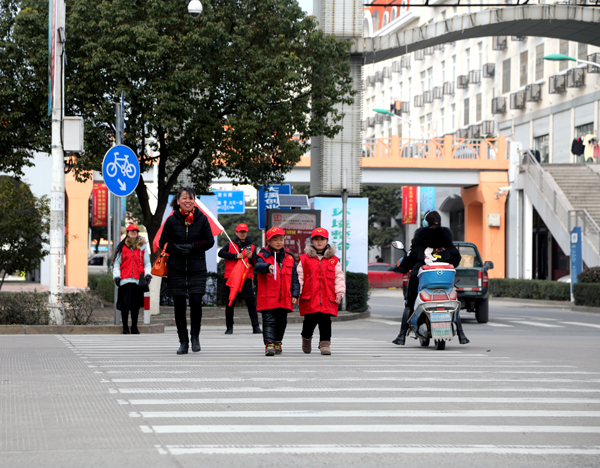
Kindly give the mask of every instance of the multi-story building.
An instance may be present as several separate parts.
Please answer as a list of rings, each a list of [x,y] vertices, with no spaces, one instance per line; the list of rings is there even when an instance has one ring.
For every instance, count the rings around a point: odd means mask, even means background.
[[[471,139],[503,135],[510,141],[519,142],[521,149],[531,149],[540,163],[582,163],[584,157],[570,153],[574,138],[596,133],[600,122],[600,68],[570,61],[547,61],[542,58],[552,53],[600,63],[600,48],[581,43],[538,37],[497,36],[462,40],[420,50],[388,60],[364,65],[364,119],[365,138],[388,138],[395,134],[404,139],[427,139],[449,135]],[[405,0],[381,0],[377,4],[388,3],[388,6],[366,6],[363,12],[365,37],[377,37],[462,15],[482,8],[444,6],[444,1],[430,1],[435,7],[411,8]],[[566,269],[566,257],[533,209],[533,216],[533,267],[529,274],[507,264],[507,275],[553,279]],[[460,239],[464,217],[461,213],[460,189],[447,189],[438,192],[436,203],[441,210],[446,222]],[[400,118],[374,113],[374,108],[390,110]]]

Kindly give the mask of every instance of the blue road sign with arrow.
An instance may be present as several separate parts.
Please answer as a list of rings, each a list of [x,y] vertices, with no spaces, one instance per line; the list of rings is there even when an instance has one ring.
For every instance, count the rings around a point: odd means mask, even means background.
[[[106,154],[103,161],[102,171],[105,184],[110,192],[119,197],[125,197],[131,194],[135,189],[138,183],[140,176],[140,167],[136,155],[129,147],[122,145],[118,145],[111,148]]]

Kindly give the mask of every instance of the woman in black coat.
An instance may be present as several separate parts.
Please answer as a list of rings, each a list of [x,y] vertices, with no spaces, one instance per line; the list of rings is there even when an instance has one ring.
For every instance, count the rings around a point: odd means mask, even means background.
[[[424,216],[423,226],[416,231],[408,253],[394,271],[400,273],[411,271],[407,294],[400,332],[398,337],[392,342],[399,345],[405,345],[405,337],[408,330],[408,320],[413,311],[418,292],[418,271],[425,264],[426,250],[430,248],[430,253],[435,254],[437,261],[452,264],[455,268],[460,264],[461,256],[453,241],[452,232],[447,228],[441,226],[441,217],[437,211],[430,211]],[[464,333],[459,315],[457,312],[456,322],[458,335],[460,344],[466,344],[470,342]]]
[[[208,219],[195,204],[196,193],[190,188],[182,188],[171,204],[175,212],[165,221],[159,244],[161,249],[168,243],[166,251],[169,255],[167,266],[167,294],[174,298],[175,318],[180,344],[177,354],[187,354],[190,340],[188,336],[186,314],[186,299],[189,298],[191,327],[190,334],[193,352],[199,352],[201,348],[199,338],[202,314],[202,298],[205,292],[207,273],[205,254],[214,244],[214,239]]]

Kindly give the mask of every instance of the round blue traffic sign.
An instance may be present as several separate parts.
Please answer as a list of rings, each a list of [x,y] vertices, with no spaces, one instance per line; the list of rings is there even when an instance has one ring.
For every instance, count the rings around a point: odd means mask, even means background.
[[[138,184],[140,176],[140,167],[136,155],[129,147],[122,145],[117,145],[108,150],[103,161],[102,171],[105,184],[110,192],[119,197],[125,197],[131,194],[135,189]]]

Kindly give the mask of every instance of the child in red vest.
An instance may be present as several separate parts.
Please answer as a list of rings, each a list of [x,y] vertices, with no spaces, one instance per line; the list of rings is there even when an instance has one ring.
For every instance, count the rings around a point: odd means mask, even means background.
[[[257,300],[257,310],[262,313],[263,321],[263,337],[265,345],[265,355],[270,356],[282,353],[282,341],[287,324],[287,314],[292,312],[293,304],[297,303],[300,290],[294,257],[291,251],[284,248],[284,239],[285,233],[282,228],[275,227],[268,230],[266,234],[268,246],[259,252],[255,266],[255,272],[257,276],[258,295]]]
[[[301,255],[297,270],[301,291],[299,304],[300,310],[300,315],[304,317],[302,332],[302,349],[304,353],[310,353],[313,333],[317,325],[319,326],[320,341],[319,348],[322,355],[331,355],[331,316],[338,316],[338,306],[345,292],[345,279],[339,258],[335,256],[336,250],[335,245],[328,245],[328,231],[322,228],[318,228],[312,231],[311,242],[305,249],[305,254]]]
[[[242,223],[237,225],[236,232],[237,238],[232,242],[230,242],[218,252],[218,256],[225,259],[225,270],[224,277],[226,282],[239,259],[245,258],[251,267],[255,261],[255,246],[247,239],[248,231],[248,226]],[[259,324],[256,306],[256,300],[253,287],[254,269],[250,268],[244,281],[242,289],[236,297],[244,298],[248,309],[248,313],[252,323],[253,333],[257,334],[262,333]],[[225,334],[232,334],[234,322],[234,309],[233,305],[226,305],[226,329]],[[229,303],[230,287],[224,284],[222,295],[227,304]]]

